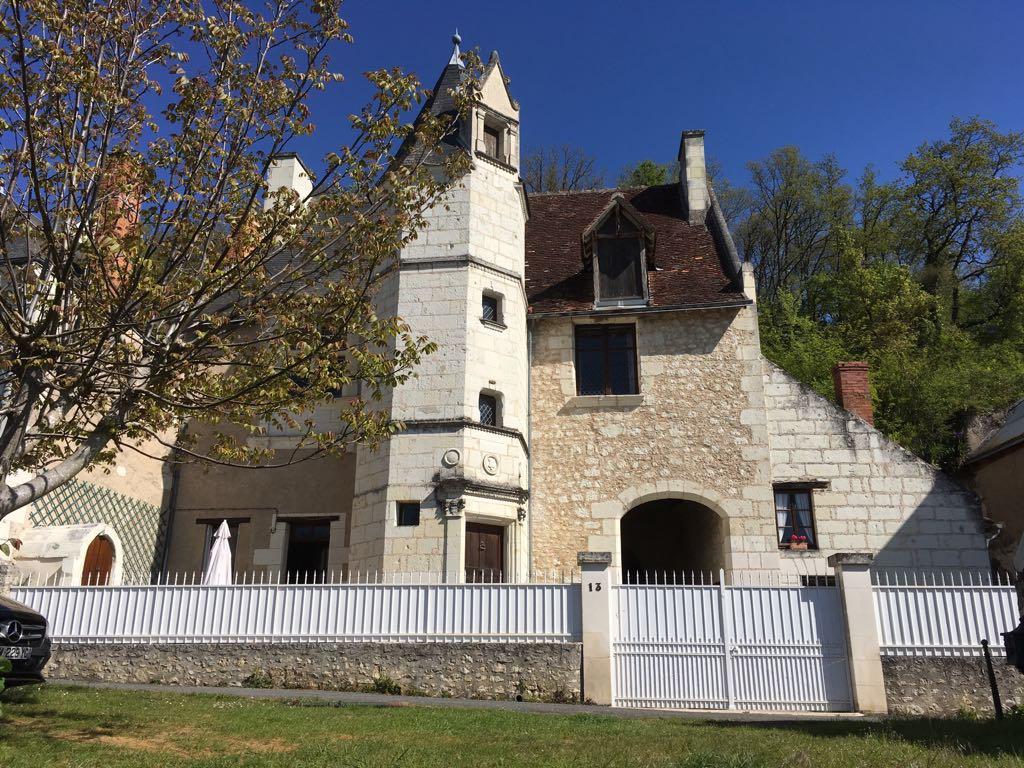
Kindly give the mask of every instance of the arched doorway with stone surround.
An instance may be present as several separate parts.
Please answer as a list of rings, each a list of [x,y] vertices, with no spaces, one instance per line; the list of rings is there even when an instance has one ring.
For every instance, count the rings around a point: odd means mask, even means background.
[[[595,551],[612,551],[615,576],[624,582],[637,580],[642,583],[699,581],[717,583],[722,569],[728,572],[734,567],[732,556],[728,504],[717,492],[686,480],[665,480],[624,489],[616,498],[592,504],[592,518],[601,521],[602,531],[588,536],[588,549]]]
[[[725,565],[724,547],[726,525],[717,512],[704,504],[692,500],[668,498],[646,502],[630,508],[620,520],[620,540],[622,579],[626,583],[657,583],[662,584],[715,583]]]

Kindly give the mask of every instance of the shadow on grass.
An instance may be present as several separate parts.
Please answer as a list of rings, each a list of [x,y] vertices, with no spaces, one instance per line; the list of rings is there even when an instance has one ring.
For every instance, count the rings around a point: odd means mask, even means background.
[[[1024,756],[1024,718],[1012,717],[1001,721],[922,718],[892,718],[879,721],[853,721],[762,723],[716,722],[723,728],[752,728],[791,732],[819,738],[884,738],[930,748],[945,748],[969,755],[1002,756]]]

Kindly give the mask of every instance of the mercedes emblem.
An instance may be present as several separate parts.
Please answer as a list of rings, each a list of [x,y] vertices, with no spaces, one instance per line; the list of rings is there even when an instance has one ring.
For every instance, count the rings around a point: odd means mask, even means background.
[[[4,637],[11,643],[17,643],[23,638],[23,629],[22,625],[19,621],[15,620],[8,623],[4,631]]]

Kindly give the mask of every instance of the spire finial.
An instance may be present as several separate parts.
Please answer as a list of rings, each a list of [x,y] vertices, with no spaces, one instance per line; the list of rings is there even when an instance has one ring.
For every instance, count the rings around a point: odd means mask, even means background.
[[[452,55],[449,62],[449,65],[455,65],[461,67],[465,67],[461,59],[461,54],[459,46],[462,40],[457,29],[452,37],[452,41],[454,48]]]

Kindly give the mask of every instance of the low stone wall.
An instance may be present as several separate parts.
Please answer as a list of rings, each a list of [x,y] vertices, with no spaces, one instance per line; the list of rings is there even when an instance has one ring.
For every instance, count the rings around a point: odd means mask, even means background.
[[[581,687],[581,645],[577,643],[391,643],[102,645],[57,643],[45,674],[52,679],[220,686],[278,687],[302,689],[353,690],[384,689],[391,680],[402,693],[492,699],[579,700]]]
[[[972,712],[982,716],[990,716],[993,712],[993,702],[984,657],[883,657],[882,662],[890,714],[945,716],[953,716],[963,712]],[[1004,709],[1017,704],[1024,705],[1024,675],[1005,663],[1005,658],[993,658],[993,663]]]

